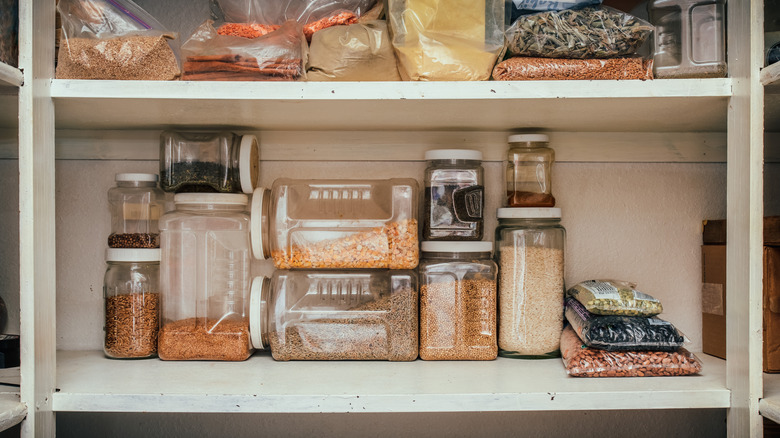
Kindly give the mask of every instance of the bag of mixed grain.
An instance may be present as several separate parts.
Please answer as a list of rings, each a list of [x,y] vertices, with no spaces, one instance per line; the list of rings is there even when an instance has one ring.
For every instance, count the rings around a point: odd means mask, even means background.
[[[602,315],[647,316],[652,316],[662,313],[663,309],[660,301],[635,289],[636,284],[624,281],[610,280],[589,280],[576,284],[567,291],[567,295],[576,299],[591,313]]]

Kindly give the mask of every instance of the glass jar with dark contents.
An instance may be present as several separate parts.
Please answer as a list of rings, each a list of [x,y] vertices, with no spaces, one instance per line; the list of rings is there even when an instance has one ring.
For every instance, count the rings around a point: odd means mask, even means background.
[[[159,248],[158,218],[163,212],[165,201],[165,193],[157,187],[158,176],[154,174],[136,173],[120,173],[115,176],[116,186],[108,190],[108,198],[112,219],[112,231],[108,238],[108,247],[113,248]]]
[[[507,198],[506,207],[555,207],[555,199],[551,191],[551,168],[555,158],[554,150],[548,147],[549,137],[544,134],[521,134],[508,136],[509,147],[506,170]]]

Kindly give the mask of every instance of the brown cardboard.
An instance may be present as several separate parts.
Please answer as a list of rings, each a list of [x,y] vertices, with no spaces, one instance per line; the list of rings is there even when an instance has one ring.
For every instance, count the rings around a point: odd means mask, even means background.
[[[726,288],[726,245],[702,245],[702,332],[703,352],[721,358],[726,358]]]
[[[780,372],[780,246],[764,246],[764,284],[763,307],[763,368],[765,372]]]

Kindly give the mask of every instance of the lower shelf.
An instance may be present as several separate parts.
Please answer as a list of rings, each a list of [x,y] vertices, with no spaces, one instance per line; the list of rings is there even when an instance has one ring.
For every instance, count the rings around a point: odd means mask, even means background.
[[[762,416],[771,420],[776,423],[780,423],[780,374],[771,374],[763,373],[763,380],[764,385],[763,390],[763,396],[759,403],[759,410]]]
[[[698,355],[703,362],[703,373],[699,376],[640,378],[574,378],[567,376],[560,359],[529,361],[500,358],[489,362],[297,362],[275,362],[268,353],[257,353],[246,362],[167,362],[155,359],[124,361],[106,359],[100,351],[59,351],[57,358],[57,389],[53,397],[53,410],[58,411],[128,412],[213,412],[290,413],[527,411],[712,408],[728,408],[731,395],[725,384],[726,361],[702,354]]]

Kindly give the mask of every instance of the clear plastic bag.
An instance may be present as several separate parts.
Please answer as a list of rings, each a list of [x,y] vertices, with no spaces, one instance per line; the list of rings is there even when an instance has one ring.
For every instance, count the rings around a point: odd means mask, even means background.
[[[309,81],[400,81],[395,55],[390,41],[386,21],[374,21],[365,23],[334,27],[320,31],[313,36],[310,47],[310,54],[307,67],[307,77]]]
[[[577,284],[567,291],[567,295],[575,298],[591,313],[602,315],[645,316],[652,316],[662,313],[663,309],[660,301],[635,289],[636,284],[624,281],[610,280],[588,280]]]
[[[275,31],[254,39],[228,35],[219,35],[213,26],[213,22],[209,20],[201,25],[182,47],[182,55],[184,59],[183,80],[240,81],[292,81],[305,79],[305,65],[308,52],[308,46],[303,36],[301,26],[294,21],[288,21]]]
[[[681,346],[676,352],[650,351],[628,351],[612,352],[586,347],[570,325],[563,330],[560,345],[563,363],[567,374],[576,377],[640,377],[663,376],[679,376],[697,374],[702,370],[702,364],[696,356]]]
[[[604,316],[593,315],[584,308],[576,299],[569,297],[566,301],[566,307],[565,314],[566,318],[580,338],[587,346],[609,351],[646,350],[669,351],[675,351],[684,344],[685,338],[670,322],[654,317]]]
[[[653,79],[652,61],[637,57],[600,59],[575,59],[524,57],[512,57],[497,64],[493,70],[493,80],[638,80],[644,80]]]
[[[589,6],[581,9],[569,9],[561,11],[550,11],[522,16],[507,30],[507,55],[512,56],[525,56],[555,58],[572,58],[579,59],[623,57],[635,54],[639,48],[652,34],[654,27],[649,23],[631,15],[612,8],[601,6]]]
[[[59,51],[56,77],[64,79],[124,79],[147,80],[176,80],[181,74],[178,56],[170,42],[177,35],[168,31],[153,17],[130,0],[60,0],[57,7],[62,21],[62,40]]]

